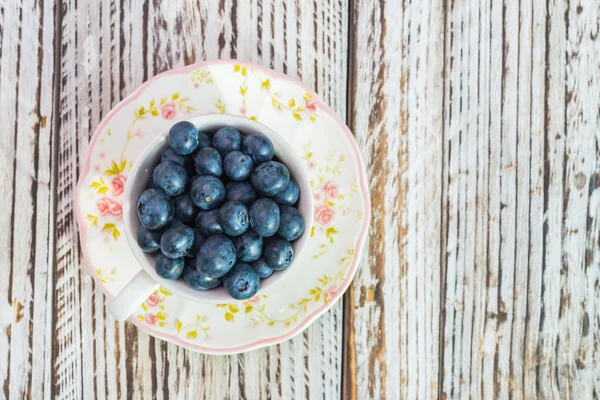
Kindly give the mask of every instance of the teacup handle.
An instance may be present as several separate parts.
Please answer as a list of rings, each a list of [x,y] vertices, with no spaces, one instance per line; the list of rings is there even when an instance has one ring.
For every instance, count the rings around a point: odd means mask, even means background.
[[[121,322],[127,319],[135,310],[143,302],[156,290],[160,287],[159,283],[147,274],[144,270],[140,270],[135,276],[117,295],[110,303],[108,307],[108,310],[117,321]]]

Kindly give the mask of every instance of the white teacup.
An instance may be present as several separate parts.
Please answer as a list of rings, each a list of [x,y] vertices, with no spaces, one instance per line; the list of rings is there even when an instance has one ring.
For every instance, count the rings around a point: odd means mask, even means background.
[[[126,184],[123,202],[123,218],[125,234],[132,251],[142,268],[136,275],[117,295],[109,305],[109,311],[119,322],[127,319],[142,302],[160,286],[183,298],[202,303],[227,303],[236,302],[222,286],[211,290],[203,291],[194,290],[181,279],[167,280],[160,277],[155,273],[154,262],[155,255],[144,253],[139,247],[136,240],[136,233],[140,225],[136,210],[137,199],[146,188],[148,179],[154,168],[159,163],[162,152],[168,148],[168,132],[165,132],[152,141],[143,151],[134,165]],[[295,256],[289,268],[283,271],[276,271],[268,278],[261,280],[259,292],[265,290],[279,282],[297,263],[309,239],[313,218],[313,200],[310,183],[304,164],[298,154],[281,136],[262,124],[242,117],[224,114],[198,116],[188,120],[196,125],[200,131],[213,132],[224,126],[234,127],[244,134],[263,133],[273,142],[276,157],[287,166],[293,179],[297,182],[300,190],[300,197],[297,207],[305,223],[305,230],[302,236],[292,243]]]

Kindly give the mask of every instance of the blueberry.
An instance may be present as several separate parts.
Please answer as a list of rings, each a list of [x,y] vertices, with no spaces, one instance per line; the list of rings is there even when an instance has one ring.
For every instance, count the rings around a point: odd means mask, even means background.
[[[243,142],[242,147],[242,151],[249,155],[255,164],[259,164],[264,162],[269,161],[273,158],[274,152],[274,148],[272,142],[266,135],[259,133],[247,135]]]
[[[148,178],[146,187],[148,188],[146,189],[159,189],[157,185],[154,182],[153,178],[153,174],[151,173]]]
[[[199,131],[198,134],[198,149],[206,148],[211,146],[212,142],[211,138],[209,137],[208,133]]]
[[[136,239],[139,246],[144,252],[149,253],[153,253],[157,252],[160,248],[160,239],[163,233],[161,230],[157,230],[153,231],[149,230],[142,225],[137,229]]]
[[[251,263],[251,267],[255,270],[261,279],[263,279],[267,278],[273,274],[274,270],[266,264],[266,263],[263,258],[259,258],[259,259]]]
[[[201,245],[204,241],[205,240],[205,236],[203,236],[198,229],[194,230],[194,241],[191,248],[187,251],[186,257],[190,258],[194,258],[196,257],[198,252]]]
[[[153,176],[154,183],[169,196],[176,196],[184,192],[188,179],[188,175],[186,170],[182,165],[168,161],[170,162],[161,163],[154,169]]]
[[[197,270],[195,266],[195,262],[192,260],[186,260],[183,274],[183,278],[186,283],[194,289],[202,291],[212,289],[218,286],[221,282],[221,278],[210,278],[204,275]]]
[[[208,211],[201,211],[198,215],[196,219],[196,226],[202,235],[206,236],[210,236],[213,234],[218,234],[223,233],[223,228],[219,225],[218,220],[219,209],[215,209]]]
[[[231,240],[227,237],[223,235],[218,234],[209,237],[203,242],[196,258],[196,268],[204,275],[211,278],[220,278],[229,272],[235,263],[236,259],[236,255],[235,248]]]
[[[253,297],[258,291],[260,283],[259,275],[256,272],[250,265],[241,262],[236,264],[228,274],[224,278],[223,283],[231,297],[237,300],[244,300]]]
[[[256,233],[262,237],[269,237],[274,235],[279,228],[280,222],[280,210],[276,203],[273,200],[266,198],[255,201],[250,210],[250,224]]]
[[[146,189],[140,196],[137,203],[137,213],[141,224],[147,229],[154,230],[163,227],[172,220],[174,213],[174,207],[169,197],[163,192],[157,189]]]
[[[160,241],[162,253],[167,257],[172,259],[185,256],[194,244],[194,231],[186,225],[178,225],[166,230],[163,234]]]
[[[263,257],[268,266],[275,270],[283,270],[287,268],[291,265],[294,255],[293,249],[291,245],[287,240],[277,237],[265,239],[263,251]]]
[[[226,185],[226,197],[228,201],[238,201],[247,206],[250,207],[258,197],[250,182],[246,181],[242,182],[231,182]]]
[[[170,147],[177,153],[181,155],[188,155],[195,151],[199,144],[198,131],[195,125],[187,121],[180,121],[171,127],[168,138]]]
[[[273,197],[273,200],[279,205],[286,205],[291,206],[295,204],[298,200],[300,195],[299,188],[295,181],[290,180],[288,186],[284,190]]]
[[[185,223],[189,223],[195,220],[200,210],[196,207],[188,193],[185,193],[178,196],[171,198],[175,208],[175,217]]]
[[[161,158],[161,163],[172,162],[176,163],[185,167],[187,171],[191,172],[193,168],[193,160],[192,156],[184,156],[177,153],[170,147],[162,153]]]
[[[163,231],[174,228],[175,227],[188,226],[175,217],[173,217],[173,219],[164,227]]]
[[[298,238],[303,234],[304,230],[304,221],[298,210],[296,208],[289,206],[281,206],[280,209],[280,225],[277,233],[282,237],[289,241],[292,241]]]
[[[270,161],[261,164],[252,172],[251,179],[254,189],[259,193],[266,196],[273,196],[281,192],[286,189],[289,183],[290,177],[288,169],[281,163],[274,161]]]
[[[262,238],[253,231],[249,231],[233,239],[234,245],[236,249],[237,256],[239,260],[247,262],[251,262],[256,260],[262,255],[263,242]]]
[[[240,150],[241,146],[241,136],[240,132],[236,129],[231,127],[225,127],[218,130],[215,134],[212,141],[213,147],[217,149],[223,155],[231,151]]]
[[[249,226],[249,219],[248,210],[241,202],[226,202],[220,209],[218,216],[218,222],[225,233],[230,236],[237,236],[246,232]]]
[[[232,151],[226,155],[223,161],[223,168],[226,175],[231,179],[235,181],[242,181],[248,178],[252,172],[253,164],[252,160],[249,156],[244,153],[240,151]]]
[[[223,168],[222,165],[222,158],[220,153],[215,149],[211,147],[205,147],[195,153],[194,158],[194,162],[196,173],[199,175],[212,175],[217,177],[221,176]]]
[[[155,269],[157,274],[162,278],[172,280],[179,278],[183,272],[184,268],[184,261],[183,257],[176,258],[172,259],[167,257],[160,252],[155,259]]]
[[[193,181],[190,190],[190,195],[194,203],[202,210],[212,210],[222,205],[225,199],[225,188],[221,180],[213,176],[207,175],[196,177]]]

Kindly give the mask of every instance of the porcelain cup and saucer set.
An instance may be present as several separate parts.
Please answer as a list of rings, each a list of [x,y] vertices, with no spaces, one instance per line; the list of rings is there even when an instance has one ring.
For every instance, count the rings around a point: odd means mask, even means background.
[[[152,78],[112,109],[92,136],[77,188],[75,201],[83,253],[89,271],[109,301],[109,311],[118,321],[127,319],[149,334],[191,350],[211,354],[233,354],[279,343],[300,333],[341,298],[356,272],[370,222],[370,203],[364,164],[352,133],[336,114],[311,90],[296,80],[257,65],[233,60],[221,60],[201,63],[167,71]],[[305,233],[293,243],[295,256],[292,266],[262,281],[258,295],[243,301],[233,300],[222,287],[207,291],[195,291],[180,280],[164,280],[155,273],[150,255],[143,253],[136,243],[135,234],[139,225],[136,212],[136,202],[167,143],[167,134],[170,127],[180,120],[188,120],[203,130],[209,131],[230,125],[245,133],[263,132],[273,142],[276,156],[286,164],[300,188],[300,199],[297,206],[305,222]]]

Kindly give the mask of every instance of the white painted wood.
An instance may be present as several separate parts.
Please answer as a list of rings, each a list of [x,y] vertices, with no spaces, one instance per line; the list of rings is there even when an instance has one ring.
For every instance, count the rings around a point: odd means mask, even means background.
[[[540,396],[558,398],[559,394],[555,365],[556,336],[560,301],[560,271],[562,267],[563,197],[564,193],[563,182],[563,175],[565,159],[565,68],[566,64],[565,53],[565,15],[566,5],[562,2],[552,2],[548,4],[546,26],[548,71],[546,93],[546,141],[544,150],[546,167],[544,173],[548,174],[544,192],[544,259],[543,257],[540,297],[543,316],[540,314],[539,332],[537,354],[536,385]]]
[[[52,337],[51,332],[53,305],[51,257],[53,250],[53,208],[52,146],[54,136],[53,125],[54,19],[52,2],[44,3],[24,0],[3,3],[0,18],[0,118],[3,127],[0,136],[0,152],[4,161],[0,174],[0,241],[3,245],[0,257],[0,377],[2,383],[1,398],[20,399],[29,396],[37,398],[49,397],[51,390]]]
[[[522,46],[530,46],[532,58],[531,63],[530,136],[530,157],[529,170],[530,188],[528,266],[527,274],[525,324],[522,335],[524,344],[522,354],[523,360],[522,365],[523,377],[522,382],[523,398],[527,399],[536,397],[537,391],[537,369],[532,362],[535,358],[539,339],[539,325],[542,311],[540,305],[544,250],[544,203],[546,199],[544,173],[546,169],[545,158],[545,138],[548,134],[546,122],[546,94],[549,90],[546,86],[546,52],[548,48],[545,33],[547,29],[546,12],[543,8],[534,6],[532,1],[532,10],[533,22],[531,30],[532,36],[529,44],[525,41]],[[516,331],[515,337],[520,336],[520,332]],[[515,365],[520,361],[515,360]]]
[[[362,399],[435,398],[438,394],[440,279],[441,184],[443,145],[443,30],[443,2],[356,1],[353,12],[351,48],[352,59],[350,125],[355,134],[368,168],[373,217],[367,255],[363,260],[351,289],[346,297],[346,342],[345,391],[342,398]]]
[[[565,147],[567,158],[563,185],[564,189],[563,216],[564,220],[560,299],[556,357],[558,391],[574,398],[592,398],[600,393],[600,350],[597,343],[600,332],[600,259],[598,252],[600,245],[600,214],[598,208],[600,193],[598,177],[600,170],[600,113],[600,59],[598,55],[600,48],[599,32],[600,4],[591,2],[570,2],[566,22],[566,108]]]
[[[597,313],[587,308],[589,302],[595,303],[597,290],[593,288],[597,269],[589,269],[595,254],[588,239],[598,237],[597,216],[591,199],[597,187],[587,179],[598,171],[596,148],[597,112],[582,117],[590,108],[596,110],[598,101],[594,93],[600,45],[594,45],[594,29],[590,23],[598,14],[597,5],[581,5],[589,14],[561,2],[549,2],[547,11],[536,2],[483,3],[466,8],[455,3],[447,9],[446,58],[446,96],[448,151],[447,197],[442,202],[448,210],[446,238],[447,244],[442,397],[521,398],[591,398],[597,395],[598,364],[582,362],[598,358],[588,336],[599,328]],[[578,27],[570,36],[566,28]],[[579,47],[587,49],[587,56],[583,57]],[[582,335],[584,318],[587,334]]]
[[[432,2],[382,0],[294,1],[145,2],[141,0],[83,2],[18,0],[0,5],[0,149],[6,162],[0,170],[0,241],[8,247],[0,255],[0,398],[273,398],[377,399],[382,398],[597,398],[600,394],[600,113],[600,44],[598,28],[600,6],[591,0]],[[118,324],[107,314],[104,298],[83,266],[72,202],[73,192],[91,132],[114,105],[151,76],[171,68],[211,58],[241,58],[296,76],[318,91],[344,119],[349,99],[348,118],[368,167],[373,207],[373,224],[362,265],[345,300],[345,313],[340,303],[293,341],[242,355],[213,357],[192,353],[146,335],[130,324]]]
[[[599,276],[598,171],[598,66],[600,55],[597,24],[599,12],[596,2],[494,2],[485,0],[478,2],[446,2],[440,14],[418,2],[420,14],[428,14],[429,30],[413,15],[415,2],[356,1],[351,44],[352,70],[351,122],[369,165],[374,217],[367,263],[359,273],[347,301],[346,327],[347,349],[344,398],[357,398],[483,398],[598,398]],[[418,101],[423,91],[423,70],[436,71],[436,65],[415,63],[413,43],[428,38],[418,49],[425,52],[437,47],[436,30],[445,47],[436,55],[444,60],[443,73],[433,74],[440,86],[426,85],[433,98],[443,98],[443,129],[436,129],[438,102]],[[437,390],[426,393],[420,377],[430,376],[419,367],[425,356],[432,356],[440,372]],[[440,324],[439,349],[420,345],[425,332],[417,316],[424,310],[424,321]],[[441,307],[420,302],[422,290],[441,301]],[[421,113],[431,118],[424,134],[418,126]],[[435,136],[426,136],[431,132],[444,136],[442,150]],[[441,283],[429,274],[440,267]],[[441,178],[442,198],[434,195]],[[435,262],[422,264],[422,254]],[[423,203],[425,210],[409,206]]]

